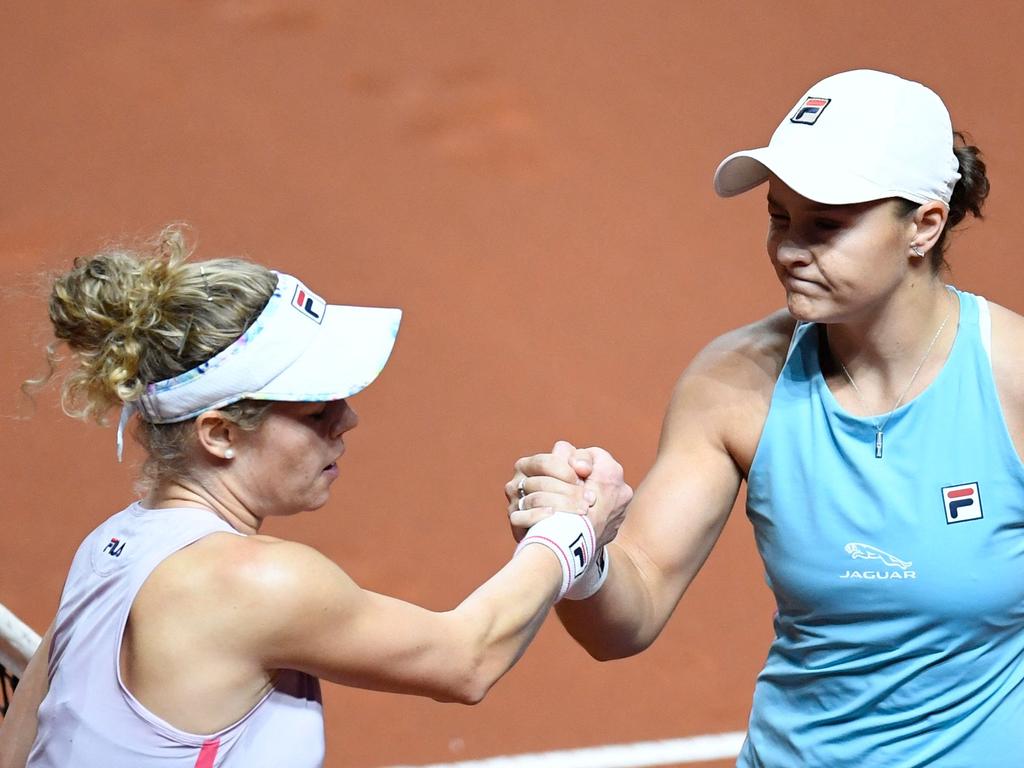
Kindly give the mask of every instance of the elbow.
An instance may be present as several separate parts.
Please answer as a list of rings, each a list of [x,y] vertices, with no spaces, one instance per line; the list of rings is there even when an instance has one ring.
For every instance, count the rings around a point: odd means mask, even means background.
[[[458,696],[453,700],[457,703],[469,706],[475,706],[483,701],[487,693],[491,689],[491,684],[477,684],[464,687],[458,692]]]
[[[481,667],[472,667],[464,670],[462,674],[453,676],[453,684],[447,687],[444,693],[443,701],[471,706],[481,703],[497,680],[497,676],[485,674]]]
[[[577,643],[595,660],[601,662],[613,661],[631,657],[644,651],[653,643],[654,637],[646,638],[634,635],[623,637],[615,637],[615,632],[603,632],[597,635],[589,631],[574,632],[575,627],[566,626],[570,634]]]
[[[613,646],[585,647],[585,649],[594,660],[601,662],[606,662],[618,660],[631,657],[640,653],[648,647],[648,645],[626,646],[621,646],[617,645]]]
[[[470,641],[461,644],[461,652],[453,652],[449,654],[448,674],[444,675],[446,683],[438,700],[466,705],[480,704],[506,669],[492,655],[487,653],[482,643]]]

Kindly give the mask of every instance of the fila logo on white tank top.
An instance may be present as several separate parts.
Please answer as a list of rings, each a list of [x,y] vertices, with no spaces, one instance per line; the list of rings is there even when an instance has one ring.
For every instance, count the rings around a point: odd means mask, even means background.
[[[108,543],[103,547],[103,552],[113,557],[119,557],[123,550],[126,542],[116,537],[112,537]]]
[[[858,542],[852,542],[845,545],[844,549],[853,560],[879,561],[882,566],[886,566],[888,570],[848,570],[839,577],[842,579],[885,580],[909,580],[916,579],[916,572],[910,568],[914,563],[902,559],[871,545]]]
[[[951,524],[983,519],[983,514],[980,496],[980,488],[978,482],[942,487],[942,494],[947,524]]]

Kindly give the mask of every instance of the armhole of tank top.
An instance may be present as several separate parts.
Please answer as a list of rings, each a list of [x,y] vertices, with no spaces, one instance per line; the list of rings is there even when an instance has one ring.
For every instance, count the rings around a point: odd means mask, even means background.
[[[984,350],[990,366],[992,365],[991,340],[991,318],[990,309],[987,300],[981,296],[976,296],[978,316],[978,324],[981,344]]]
[[[273,692],[272,686],[253,708],[232,724],[213,734],[197,734],[179,729],[150,710],[136,698],[124,682],[120,666],[120,654],[129,615],[140,590],[158,566],[176,553],[210,535],[218,533],[231,533],[242,536],[239,532],[220,529],[215,529],[203,532],[188,540],[159,559],[139,582],[134,585],[126,607],[119,616],[116,642],[114,647],[116,684],[128,707],[145,723],[173,741],[183,744],[202,748],[211,740],[220,738],[235,730],[250,717],[266,700]]]

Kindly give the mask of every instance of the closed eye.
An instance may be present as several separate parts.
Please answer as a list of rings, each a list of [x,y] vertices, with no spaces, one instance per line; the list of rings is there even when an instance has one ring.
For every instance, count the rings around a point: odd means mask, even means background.
[[[307,419],[308,418],[314,421],[321,421],[325,418],[327,413],[327,409],[326,405],[317,410],[312,412],[307,415]]]

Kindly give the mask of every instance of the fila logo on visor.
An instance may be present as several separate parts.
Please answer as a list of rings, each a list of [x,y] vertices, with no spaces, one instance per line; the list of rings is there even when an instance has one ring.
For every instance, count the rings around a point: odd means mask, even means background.
[[[301,284],[300,284],[296,286],[295,293],[291,302],[292,306],[317,323],[322,323],[326,307],[326,302]]]
[[[791,122],[812,125],[815,123],[831,100],[826,98],[808,97],[796,111],[790,120]]]
[[[980,489],[977,482],[952,486],[942,488],[943,499],[947,524],[959,523],[983,518],[983,514],[980,496]]]

